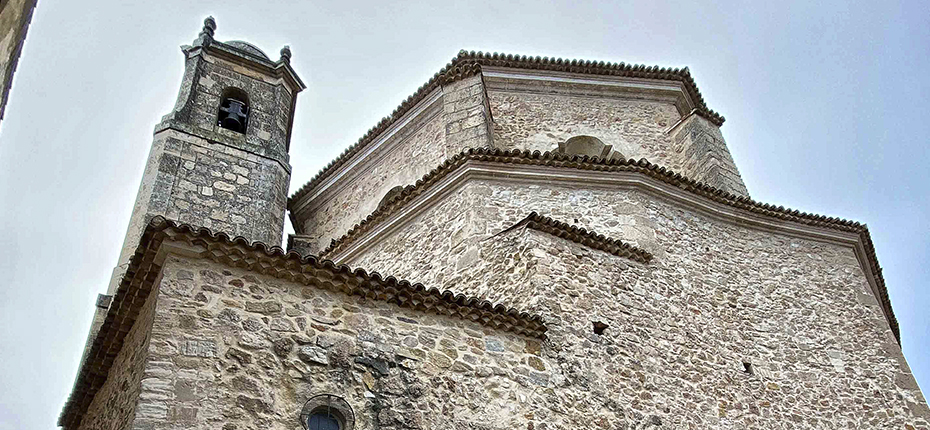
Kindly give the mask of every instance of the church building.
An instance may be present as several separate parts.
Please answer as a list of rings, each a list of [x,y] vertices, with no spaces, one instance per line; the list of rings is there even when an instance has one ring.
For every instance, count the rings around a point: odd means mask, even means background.
[[[462,51],[394,111],[289,197],[291,134],[298,95],[305,87],[285,46],[276,61],[248,42],[215,40],[216,22],[208,17],[194,43],[182,47],[186,65],[176,105],[157,125],[124,245],[106,294],[100,296],[79,372],[57,423],[66,430],[169,429],[395,430],[742,429],[929,429],[930,410],[903,356],[898,327],[868,229],[859,223],[761,203],[752,199],[719,131],[725,119],[707,106],[687,69]],[[283,240],[286,214],[296,232]]]

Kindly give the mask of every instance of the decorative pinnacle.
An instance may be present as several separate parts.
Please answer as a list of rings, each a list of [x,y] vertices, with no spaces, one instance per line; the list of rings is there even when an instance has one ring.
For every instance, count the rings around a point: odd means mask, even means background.
[[[281,56],[280,60],[285,62],[289,62],[292,55],[289,45],[285,45],[280,51],[280,56]]]
[[[213,40],[213,36],[216,28],[216,22],[212,16],[208,16],[204,21],[203,27],[197,38],[193,43],[194,46],[206,47],[212,44]]]
[[[204,25],[203,27],[202,34],[209,35],[207,36],[213,37],[215,30],[217,27],[215,20],[212,16],[208,16],[204,21]]]

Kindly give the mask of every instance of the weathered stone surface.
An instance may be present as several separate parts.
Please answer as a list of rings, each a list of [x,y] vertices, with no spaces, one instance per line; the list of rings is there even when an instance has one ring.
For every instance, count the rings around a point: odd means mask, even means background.
[[[189,356],[211,358],[216,355],[216,343],[211,340],[181,340],[179,344],[178,352],[183,355]]]
[[[217,317],[183,332],[198,339],[218,338],[216,358],[194,357],[194,361],[184,361],[170,347],[181,328],[160,322],[161,316],[195,314],[195,298],[169,290],[158,295],[159,315],[152,329],[151,341],[154,346],[148,353],[153,361],[163,363],[153,368],[152,379],[164,383],[144,385],[141,402],[153,409],[168,402],[173,412],[166,410],[162,419],[189,428],[213,428],[204,417],[221,416],[238,428],[271,427],[290,428],[297,425],[294,414],[312,393],[329,392],[344,396],[356,413],[358,429],[387,428],[391,425],[453,428],[469,421],[462,413],[479,404],[462,402],[461,411],[447,417],[425,413],[418,404],[455,405],[471,395],[486,399],[481,409],[497,417],[509,407],[510,397],[522,393],[521,382],[537,387],[552,378],[544,372],[534,376],[523,363],[532,355],[523,351],[539,342],[504,332],[490,335],[491,342],[501,346],[494,356],[468,354],[470,362],[463,362],[464,339],[478,340],[484,346],[487,336],[480,324],[427,313],[416,316],[417,324],[399,322],[396,315],[409,320],[410,311],[387,303],[316,289],[308,299],[305,286],[255,275],[250,282],[266,293],[248,293],[254,303],[285,302],[306,309],[308,313],[325,315],[333,321],[320,327],[367,327],[367,333],[340,329],[321,333],[308,324],[302,345],[269,328],[230,335],[229,326]],[[203,276],[222,272],[223,285],[232,279],[243,279],[244,272],[207,261],[171,257],[165,264],[162,284],[176,282],[175,273],[193,273],[194,284],[204,284]],[[204,292],[212,297],[205,305],[212,314],[221,315],[230,308],[225,302],[242,296],[236,290],[224,289],[219,292]],[[499,369],[485,379],[498,388],[489,390],[471,379],[481,367]],[[251,317],[241,322],[287,320],[295,328],[298,317],[279,313],[271,317]],[[427,348],[418,340],[414,349],[398,349],[405,338],[430,340],[432,346]],[[503,420],[511,426],[525,426],[523,419],[516,416]],[[383,416],[376,412],[388,406],[394,413]],[[445,382],[433,387],[435,377]],[[392,328],[395,324],[405,326],[402,330]]]
[[[329,365],[329,360],[326,352],[324,349],[314,346],[307,345],[299,347],[297,354],[300,359],[308,363],[314,364]]]
[[[268,315],[281,313],[282,307],[281,303],[274,301],[266,301],[262,302],[246,302],[246,311]]]
[[[4,117],[6,104],[13,80],[13,75],[16,68],[36,4],[36,0],[10,0],[5,2],[0,10],[0,121]]]
[[[256,254],[219,255],[199,243],[175,243],[183,252],[160,254],[152,294],[128,334],[80,429],[208,429],[299,428],[297,417],[305,401],[324,392],[343,398],[352,409],[356,429],[559,429],[928,428],[930,413],[871,291],[854,250],[840,242],[784,235],[713,217],[635,187],[584,186],[584,181],[518,181],[506,173],[465,178],[414,217],[386,229],[365,247],[339,262],[543,315],[547,329],[546,338],[530,338],[495,328],[507,318],[489,322],[421,311],[433,308],[404,296],[385,301],[384,291],[344,288],[358,279],[351,273],[279,272]],[[607,92],[560,78],[519,84],[499,77],[490,79],[470,73],[446,83],[373,143],[371,155],[341,175],[334,185],[295,205],[295,224],[303,234],[290,242],[302,252],[317,252],[377,207],[389,189],[413,183],[448,157],[468,148],[494,146],[510,149],[551,150],[575,135],[593,136],[624,156],[645,158],[736,194],[746,193],[717,127],[700,117],[683,117],[677,96]],[[279,77],[263,79],[226,59],[188,67],[178,107],[156,139],[126,243],[145,217],[157,214],[276,245],[280,236],[288,176],[286,138],[291,95],[282,93]],[[524,226],[511,227],[531,211],[632,243],[655,256],[646,265]],[[237,83],[256,96],[255,128],[240,139],[227,130],[212,130],[221,89]],[[182,119],[201,129],[197,138],[176,122]]]
[[[503,366],[474,366],[477,377],[488,377],[504,369],[519,386],[555,387],[557,394],[593,390],[597,397],[618,402],[623,409],[645,414],[644,422],[629,415],[600,412],[595,400],[565,412],[561,403],[538,398],[529,410],[551,409],[546,422],[575,428],[593,420],[636,426],[656,418],[667,427],[728,428],[738,421],[750,428],[765,427],[774,422],[792,422],[803,428],[857,428],[926,426],[928,410],[922,395],[908,383],[894,383],[898,379],[912,381],[913,376],[900,370],[904,360],[862,271],[852,247],[790,237],[723,222],[655,199],[639,191],[586,189],[566,186],[531,187],[494,181],[473,181],[404,227],[400,228],[347,263],[456,291],[548,316],[548,339],[544,345],[522,342],[517,351],[526,354],[524,365],[508,370]],[[632,243],[656,254],[646,266],[532,229],[516,229],[500,233],[526,216],[529,209]],[[866,386],[904,394],[915,401],[897,402],[897,414],[835,413],[843,405],[862,404],[881,409],[885,403]],[[514,352],[512,344],[491,334],[476,348],[466,341],[470,350],[491,357]],[[450,365],[447,355],[430,351],[427,362],[441,370]],[[466,268],[455,266],[462,256],[477,249],[478,260]],[[594,321],[608,325],[601,335],[594,334]],[[754,374],[746,374],[742,362],[751,360]]]
[[[445,134],[443,130],[443,117],[438,109],[434,108],[426,111],[399,133],[393,136],[386,144],[390,147],[384,159],[358,179],[353,187],[344,189],[324,202],[314,202],[311,207],[301,212],[302,230],[307,233],[307,250],[311,253],[319,252],[332,239],[336,238],[377,208],[383,196],[393,187],[410,185],[441,163],[444,158],[454,154],[445,149]]]
[[[167,383],[167,376],[171,374],[170,363],[153,360],[148,354],[150,340],[148,336],[155,317],[156,300],[150,296],[132,329],[125,338],[123,347],[115,359],[113,369],[89,406],[79,428],[83,430],[113,430],[130,428],[134,419],[138,422],[164,419],[167,415],[167,408],[164,402],[170,398],[171,387]],[[180,273],[181,278],[188,277],[189,273]]]
[[[432,104],[424,101],[418,116],[388,138],[378,155],[366,161],[371,165],[359,166],[351,172],[351,177],[341,182],[337,192],[323,199],[298,203],[292,210],[303,234],[298,240],[300,248],[308,253],[317,253],[377,208],[383,197],[394,187],[411,185],[447,159],[468,148],[491,146],[490,109],[484,96],[484,87],[480,76],[475,76],[441,87],[442,94]],[[341,187],[349,182],[353,186]]]

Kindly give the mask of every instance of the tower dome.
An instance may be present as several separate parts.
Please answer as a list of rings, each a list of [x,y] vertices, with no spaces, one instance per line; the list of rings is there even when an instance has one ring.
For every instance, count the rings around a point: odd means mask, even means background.
[[[242,41],[238,40],[231,41],[225,42],[226,45],[230,46],[246,53],[250,55],[258,57],[266,60],[271,61],[271,59],[261,50],[254,45],[247,42]]]

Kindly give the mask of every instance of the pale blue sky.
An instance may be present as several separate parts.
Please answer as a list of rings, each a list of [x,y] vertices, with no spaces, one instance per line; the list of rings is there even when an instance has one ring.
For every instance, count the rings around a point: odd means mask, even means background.
[[[168,0],[86,2],[39,0],[0,132],[0,359],[0,429],[52,428],[72,385],[97,293],[104,292],[120,247],[156,122],[173,107],[182,72],[180,46],[194,40],[206,15],[216,16],[219,40],[244,39],[257,45],[275,59],[282,44],[292,46],[292,64],[309,87],[299,98],[292,142],[293,192],[428,79],[462,49],[689,67],[709,106],[728,118],[722,130],[752,196],[759,201],[868,223],[901,328],[904,352],[922,387],[930,387],[930,319],[925,311],[930,307],[930,248],[927,137],[930,133],[930,60],[930,3],[924,2],[692,2],[438,2],[434,3],[245,1],[203,2]]]

